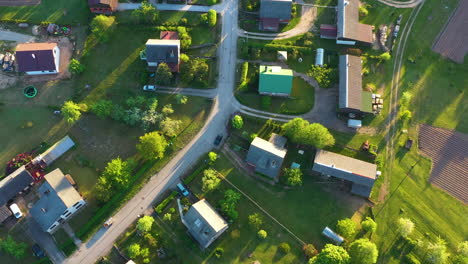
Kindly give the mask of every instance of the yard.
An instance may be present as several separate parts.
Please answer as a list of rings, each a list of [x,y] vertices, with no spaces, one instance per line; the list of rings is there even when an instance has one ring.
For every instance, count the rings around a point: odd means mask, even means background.
[[[35,6],[22,6],[16,7],[17,6],[8,7],[3,5],[0,9],[0,20],[11,20],[16,19],[21,20],[25,20],[30,23],[38,24],[44,21],[61,24],[73,25],[80,24],[86,24],[91,16],[91,12],[89,11],[87,1],[77,0],[69,0],[65,1],[61,0],[42,0],[40,4]]]
[[[249,63],[249,67],[246,87],[241,89],[237,89],[235,93],[236,98],[243,104],[250,107],[275,113],[292,114],[302,114],[312,110],[315,98],[314,97],[315,92],[313,87],[301,78],[299,77],[294,77],[291,95],[287,97],[262,96],[258,94],[259,76],[258,69],[259,65],[255,64]]]

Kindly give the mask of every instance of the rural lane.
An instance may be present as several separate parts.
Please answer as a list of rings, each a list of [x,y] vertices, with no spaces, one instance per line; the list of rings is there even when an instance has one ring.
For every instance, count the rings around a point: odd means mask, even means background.
[[[34,36],[24,34],[13,32],[6,30],[0,30],[0,40],[9,41],[24,42],[28,42],[34,40]]]
[[[79,249],[64,262],[70,264],[93,263],[110,252],[115,240],[136,220],[137,216],[152,208],[154,201],[167,190],[175,186],[180,176],[187,172],[197,161],[200,157],[213,148],[213,142],[216,136],[221,133],[226,134],[226,125],[229,121],[230,116],[235,110],[232,102],[232,98],[236,60],[236,48],[237,42],[236,38],[238,5],[236,0],[228,0],[223,3],[224,9],[220,12],[222,16],[222,24],[221,43],[218,50],[219,68],[219,75],[217,93],[210,113],[203,128],[164,168],[151,178],[147,184],[126,204],[113,216],[114,221],[112,226],[107,229],[102,228],[87,243],[83,243]],[[163,10],[159,5],[158,10]]]

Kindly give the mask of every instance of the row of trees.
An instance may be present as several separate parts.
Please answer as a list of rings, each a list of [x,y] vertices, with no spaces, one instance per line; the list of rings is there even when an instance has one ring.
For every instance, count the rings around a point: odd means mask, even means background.
[[[289,138],[293,142],[297,144],[304,144],[311,145],[318,148],[322,148],[334,145],[335,141],[333,135],[329,132],[327,128],[322,125],[318,123],[313,123],[311,124],[307,121],[301,118],[296,118],[283,125],[282,129],[283,129],[285,136]]]

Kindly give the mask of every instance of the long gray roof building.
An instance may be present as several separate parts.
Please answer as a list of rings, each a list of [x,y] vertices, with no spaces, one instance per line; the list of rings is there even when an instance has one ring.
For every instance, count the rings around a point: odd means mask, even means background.
[[[356,41],[361,43],[370,44],[373,42],[372,26],[364,24],[359,23],[359,0],[338,0],[337,13],[337,42],[339,43],[340,40],[347,41]]]
[[[16,196],[20,192],[24,190],[33,184],[34,180],[30,173],[26,169],[24,165],[10,174],[0,181],[0,206],[5,205],[8,201]]]
[[[272,134],[269,141],[267,141],[261,138],[257,137],[253,140],[249,149],[246,159],[247,163],[255,167],[255,171],[265,175],[274,179],[278,177],[281,169],[284,158],[286,155],[287,151],[284,147],[286,143],[286,138],[275,134]]]
[[[313,168],[313,170],[322,174],[331,176],[353,182],[351,192],[354,194],[365,197],[369,197],[374,183],[377,178],[377,166],[374,164],[349,157],[335,153],[319,149],[316,153]]]
[[[188,229],[190,233],[199,243],[202,248],[206,248],[220,236],[228,227],[227,223],[210,205],[205,199],[203,199],[193,204],[185,215],[183,215],[183,223]]]
[[[291,18],[292,0],[261,0],[260,5],[260,18],[275,18],[281,20],[290,20]]]

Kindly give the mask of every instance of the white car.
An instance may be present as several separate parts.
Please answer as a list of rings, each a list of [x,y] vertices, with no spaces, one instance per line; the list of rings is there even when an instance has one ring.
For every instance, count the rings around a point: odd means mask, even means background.
[[[144,91],[154,91],[156,90],[156,86],[154,85],[144,85],[143,88]]]
[[[14,215],[17,219],[21,218],[23,215],[21,211],[20,210],[20,209],[16,203],[14,203],[10,205],[10,209]]]

